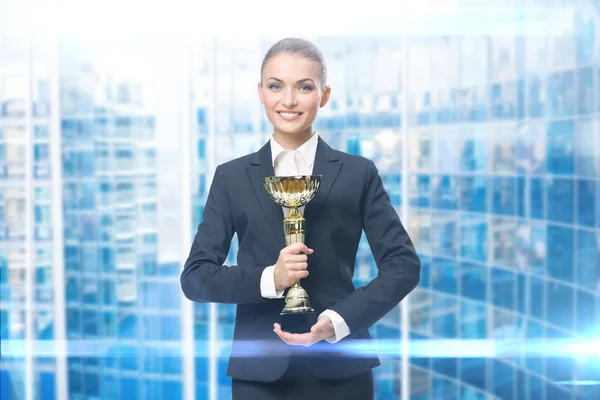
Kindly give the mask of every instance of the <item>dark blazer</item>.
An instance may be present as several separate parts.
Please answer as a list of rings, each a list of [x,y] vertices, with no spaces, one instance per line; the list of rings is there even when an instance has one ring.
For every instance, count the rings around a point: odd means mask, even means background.
[[[317,314],[329,308],[340,314],[350,328],[350,335],[334,345],[322,342],[309,348],[285,345],[273,331],[273,323],[278,322],[284,299],[263,299],[260,290],[260,279],[264,268],[276,263],[281,249],[285,247],[282,208],[270,199],[263,186],[262,177],[275,175],[269,142],[257,152],[217,166],[204,211],[203,220],[199,227],[181,276],[181,286],[186,297],[193,301],[237,304],[234,335],[227,375],[238,379],[262,381],[275,381],[285,373],[292,351],[302,353],[306,364],[317,376],[328,379],[348,377],[359,374],[379,365],[378,355],[359,355],[343,350],[343,343],[356,339],[370,340],[368,328],[390,311],[418,284],[420,276],[420,262],[412,243],[389,199],[375,165],[368,159],[334,150],[319,137],[313,174],[322,176],[321,186],[316,196],[305,208],[306,230],[306,245],[315,250],[308,260],[310,275],[301,281]],[[378,269],[378,276],[365,286],[355,289],[352,282],[358,245],[364,229]],[[224,266],[234,232],[239,236],[238,266]]]

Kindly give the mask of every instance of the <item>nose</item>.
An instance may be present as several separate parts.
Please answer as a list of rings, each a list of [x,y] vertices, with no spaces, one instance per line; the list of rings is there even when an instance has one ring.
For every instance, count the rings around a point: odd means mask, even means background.
[[[282,101],[283,106],[287,108],[292,108],[296,106],[297,105],[297,101],[296,94],[293,88],[287,88],[284,93]]]

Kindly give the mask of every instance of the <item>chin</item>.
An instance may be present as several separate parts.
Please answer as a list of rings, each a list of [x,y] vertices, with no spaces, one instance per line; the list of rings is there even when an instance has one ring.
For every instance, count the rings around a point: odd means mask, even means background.
[[[309,127],[293,128],[289,127],[275,126],[275,127],[277,130],[278,131],[285,134],[292,135],[299,134],[307,129]]]

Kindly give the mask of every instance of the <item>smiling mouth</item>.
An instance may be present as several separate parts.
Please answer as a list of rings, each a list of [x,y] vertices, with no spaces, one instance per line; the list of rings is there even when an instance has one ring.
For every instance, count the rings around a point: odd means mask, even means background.
[[[284,119],[289,120],[293,120],[299,117],[299,116],[303,114],[300,112],[278,112],[278,114],[282,116]]]

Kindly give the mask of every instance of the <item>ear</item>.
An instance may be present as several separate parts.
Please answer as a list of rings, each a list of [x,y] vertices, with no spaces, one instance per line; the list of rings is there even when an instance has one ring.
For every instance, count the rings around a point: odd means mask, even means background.
[[[327,103],[329,100],[331,92],[331,87],[329,86],[328,85],[324,91],[323,91],[320,104],[320,108],[324,107]]]
[[[263,95],[262,90],[262,85],[260,81],[259,80],[257,87],[259,97],[262,104],[264,105]]]

